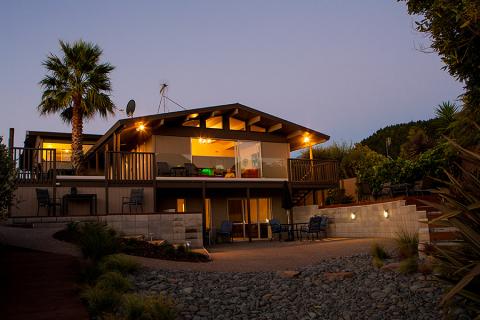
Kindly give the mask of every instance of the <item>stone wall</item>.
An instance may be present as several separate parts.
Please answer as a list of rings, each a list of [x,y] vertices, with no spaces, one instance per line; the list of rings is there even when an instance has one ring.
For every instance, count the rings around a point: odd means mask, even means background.
[[[426,217],[426,211],[417,211],[416,205],[405,205],[404,199],[395,201],[365,205],[328,208],[320,208],[313,206],[294,207],[294,222],[299,223],[308,222],[311,216],[316,215],[327,215],[331,220],[328,232],[328,235],[334,237],[352,237],[359,238],[366,237],[395,238],[398,232],[403,231],[411,233],[419,233],[420,241],[428,241],[425,237],[425,225],[420,221],[425,221]],[[385,218],[385,212],[389,214]],[[354,219],[351,218],[353,213]]]

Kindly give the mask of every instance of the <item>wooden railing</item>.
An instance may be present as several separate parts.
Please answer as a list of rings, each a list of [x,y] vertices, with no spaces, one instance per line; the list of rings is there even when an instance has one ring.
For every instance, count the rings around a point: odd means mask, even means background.
[[[39,185],[42,184],[46,185],[50,184],[54,184],[57,172],[56,163],[56,149],[34,148],[24,148],[14,147],[10,149],[10,156],[14,164],[16,171],[16,184],[35,184]]]
[[[338,184],[339,178],[338,165],[338,161],[300,159],[288,159],[288,173],[290,182],[299,183],[321,184],[326,185],[330,184],[333,185]]]
[[[155,168],[155,154],[146,152],[116,152],[110,151],[106,153],[105,161],[105,176],[108,181],[119,183],[141,182],[154,180],[156,175]]]

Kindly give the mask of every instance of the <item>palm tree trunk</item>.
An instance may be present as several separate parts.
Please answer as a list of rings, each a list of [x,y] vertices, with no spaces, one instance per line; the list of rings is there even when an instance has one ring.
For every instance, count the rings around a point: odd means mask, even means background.
[[[80,108],[80,103],[79,99],[75,99],[73,108],[72,113],[72,164],[75,171],[77,175],[83,174],[85,169],[84,165],[83,148],[83,117]]]

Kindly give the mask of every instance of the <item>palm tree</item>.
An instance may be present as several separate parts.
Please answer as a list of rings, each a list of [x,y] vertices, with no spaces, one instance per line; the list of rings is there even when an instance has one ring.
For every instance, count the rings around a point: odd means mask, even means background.
[[[99,62],[102,51],[98,45],[81,40],[70,44],[59,40],[63,56],[59,57],[51,53],[43,63],[48,72],[46,76],[39,83],[43,90],[41,102],[38,107],[40,114],[60,113],[60,117],[66,122],[72,124],[72,164],[77,174],[84,172],[84,161],[82,137],[83,133],[83,119],[89,120],[97,114],[105,118],[110,114],[114,114],[114,105],[110,98],[111,86],[110,73],[114,68],[111,64]]]
[[[452,123],[455,121],[459,108],[456,104],[446,101],[439,104],[435,110],[436,119],[435,120],[437,128],[437,132],[442,135],[447,135],[451,128]]]

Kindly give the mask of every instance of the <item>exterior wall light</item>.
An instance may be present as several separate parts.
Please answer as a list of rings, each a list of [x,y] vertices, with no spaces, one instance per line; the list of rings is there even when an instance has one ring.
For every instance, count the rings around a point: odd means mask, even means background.
[[[143,122],[140,122],[136,124],[136,131],[142,132],[145,131],[146,128]]]
[[[356,219],[356,215],[353,211],[350,215],[350,217],[353,221],[354,220]]]
[[[385,217],[386,219],[389,218],[389,211],[385,209],[383,212],[384,219]]]
[[[303,141],[305,143],[309,143],[310,141],[310,137],[308,136],[304,136]]]

